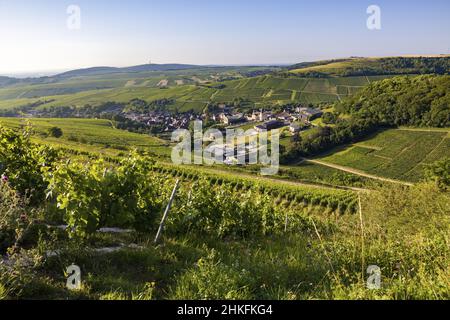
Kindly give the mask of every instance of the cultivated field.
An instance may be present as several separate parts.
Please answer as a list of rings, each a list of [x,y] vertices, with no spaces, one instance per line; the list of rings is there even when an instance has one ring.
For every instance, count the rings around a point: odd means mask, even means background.
[[[170,155],[170,149],[166,141],[146,135],[134,133],[114,128],[114,123],[108,120],[92,119],[70,119],[66,118],[62,119],[29,119],[7,118],[0,118],[0,124],[10,128],[14,128],[18,129],[25,126],[29,123],[34,131],[34,139],[38,142],[51,145],[55,147],[60,147],[85,152],[94,152],[109,156],[116,156],[121,153],[127,152],[133,148],[149,152],[155,156],[164,157]],[[55,126],[61,128],[64,135],[60,138],[47,137],[47,133],[48,129]]]
[[[355,93],[371,81],[371,77],[353,77],[322,79],[296,78],[281,78],[271,75],[220,82],[220,88],[215,84],[207,85],[194,83],[183,78],[175,77],[157,77],[149,79],[134,79],[88,80],[55,84],[38,85],[23,87],[11,87],[0,89],[0,110],[7,110],[41,101],[40,109],[48,107],[73,106],[80,107],[88,104],[96,106],[107,101],[122,102],[128,102],[134,98],[138,98],[149,101],[166,98],[175,100],[175,103],[169,106],[170,110],[186,111],[193,110],[201,112],[208,102],[231,102],[237,98],[243,99],[245,105],[254,106],[269,106],[294,102],[299,103],[308,103],[333,102]],[[167,85],[162,88],[157,85],[167,79]],[[184,85],[180,85],[178,80],[183,80]]]
[[[337,152],[335,151],[329,155],[319,158],[319,160],[329,163],[347,167],[383,177],[407,181],[416,182],[422,179],[425,166],[432,163],[437,160],[450,155],[450,136],[448,131],[442,130],[431,131],[421,130],[394,129],[382,132],[369,139],[351,146],[342,151]]]

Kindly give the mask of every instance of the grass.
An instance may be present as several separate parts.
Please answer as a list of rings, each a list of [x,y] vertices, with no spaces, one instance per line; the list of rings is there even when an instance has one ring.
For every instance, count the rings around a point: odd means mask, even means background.
[[[349,68],[367,67],[374,66],[378,66],[379,62],[375,59],[363,58],[360,59],[356,58],[348,59],[343,61],[331,62],[314,66],[303,68],[291,70],[292,73],[300,74],[310,72],[321,72],[326,73],[333,74],[346,69]]]
[[[41,118],[29,119],[7,118],[0,118],[0,124],[7,127],[19,129],[24,126],[28,121],[32,126],[34,133],[35,131],[34,139],[38,142],[80,151],[93,152],[111,156],[115,156],[133,148],[149,152],[156,156],[165,157],[170,156],[170,150],[169,145],[166,141],[147,135],[133,133],[122,130],[115,129],[112,122],[108,120],[96,119],[75,119],[59,118],[51,119]],[[46,136],[48,129],[55,126],[61,128],[63,132],[63,136],[58,139]]]
[[[449,199],[449,194],[437,191],[434,185],[420,184],[409,188],[401,186],[387,185],[368,192],[361,192],[361,215],[347,213],[339,214],[318,204],[325,196],[340,197],[354,196],[353,192],[290,185],[286,182],[264,181],[254,178],[241,177],[242,182],[273,189],[266,195],[277,202],[282,194],[297,192],[317,195],[316,204],[294,206],[291,200],[280,202],[289,210],[295,208],[294,215],[301,218],[299,226],[288,218],[286,231],[277,234],[219,237],[179,231],[174,224],[169,223],[160,246],[153,245],[154,232],[118,234],[96,234],[86,240],[70,239],[60,231],[52,234],[52,228],[44,228],[40,236],[22,252],[14,271],[6,270],[0,265],[0,298],[23,299],[133,299],[137,300],[160,299],[278,299],[294,300],[315,299],[450,299]],[[374,157],[387,162],[388,155],[396,160],[415,162],[403,154],[424,148],[423,141],[432,141],[433,151],[425,153],[424,157],[436,157],[447,153],[447,132],[388,130],[352,147],[354,165],[368,163],[377,151],[385,157]],[[44,143],[54,141],[42,136],[50,126],[59,125],[64,131],[90,140],[93,144],[80,144],[97,149],[105,143],[130,139],[151,139],[157,144],[160,140],[115,130],[107,120],[63,119],[32,119],[38,138]],[[280,173],[294,179],[314,179],[333,184],[333,176],[355,185],[366,182],[352,175],[339,176],[336,170],[318,165],[303,164],[293,168],[282,167]],[[83,288],[79,291],[67,291],[65,269],[74,262],[82,269]],[[382,287],[378,290],[367,290],[365,271],[370,264],[379,266],[382,273]],[[221,181],[221,186],[228,178],[238,180],[239,174],[231,171],[219,172],[213,168],[194,168]],[[101,254],[86,249],[122,245],[134,245],[112,253]],[[16,128],[21,125],[21,119],[3,119],[7,125]],[[44,251],[59,249],[62,253],[55,257],[45,257]],[[22,268],[19,262],[32,261],[32,266]],[[361,231],[361,218],[365,228]],[[55,143],[67,140],[60,138]]]
[[[135,78],[99,79],[90,77],[83,79],[51,84],[11,87],[0,89],[0,110],[7,110],[39,101],[44,102],[38,109],[49,107],[70,106],[98,105],[106,101],[127,102],[135,98],[151,101],[164,98],[175,99],[177,103],[168,109],[184,111],[192,110],[201,112],[208,102],[231,102],[238,97],[247,100],[249,105],[280,104],[293,103],[310,103],[333,102],[347,95],[352,94],[364,86],[368,84],[366,77],[350,77],[331,79],[281,78],[272,75],[219,82],[226,87],[220,89],[204,86],[198,86],[191,81],[184,81],[183,85],[176,84],[177,76],[168,77],[163,75],[156,78],[142,79],[137,74]],[[165,89],[158,88],[157,84],[161,79],[169,80],[169,87]]]
[[[24,299],[163,299],[270,299],[293,300],[328,299],[450,299],[449,266],[450,252],[448,247],[449,223],[444,204],[449,202],[448,195],[438,192],[429,184],[409,189],[392,186],[377,193],[365,194],[361,197],[364,223],[364,250],[361,244],[360,221],[358,215],[329,216],[317,210],[309,212],[317,227],[305,226],[301,232],[296,230],[275,236],[218,239],[198,236],[194,234],[164,234],[163,245],[154,246],[151,240],[153,235],[132,233],[125,236],[97,234],[86,243],[73,244],[65,238],[49,243],[39,244],[48,249],[50,245],[63,246],[62,255],[40,261],[36,267],[26,270],[21,269],[20,276],[8,290],[8,297]],[[65,288],[66,279],[64,269],[75,262],[81,268],[83,286],[81,291],[70,291]],[[86,247],[102,245],[113,245],[119,242],[138,245],[135,249],[128,248],[113,253],[97,254],[87,251]],[[369,265],[377,265],[381,270],[381,289],[371,290],[366,287],[367,276],[364,272]],[[14,274],[5,274],[0,278],[4,281]]]
[[[323,161],[356,169],[384,177],[414,182],[420,181],[423,176],[423,170],[425,166],[437,160],[450,156],[449,142],[450,138],[448,132],[440,130],[434,131],[423,131],[401,130],[392,129],[381,132],[369,139],[351,146],[339,152],[330,152],[330,155],[320,158]]]

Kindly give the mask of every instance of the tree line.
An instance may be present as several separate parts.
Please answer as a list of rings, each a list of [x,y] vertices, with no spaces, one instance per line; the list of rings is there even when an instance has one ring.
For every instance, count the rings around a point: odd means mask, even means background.
[[[294,161],[303,156],[313,156],[340,145],[358,141],[383,128],[402,126],[437,127],[450,127],[450,76],[424,76],[412,77],[402,76],[373,83],[355,95],[335,104],[333,114],[326,117],[326,122],[333,125],[321,127],[304,139],[301,134],[293,138],[293,142],[282,155],[281,162],[286,163]],[[350,115],[350,117],[342,117],[342,115]]]

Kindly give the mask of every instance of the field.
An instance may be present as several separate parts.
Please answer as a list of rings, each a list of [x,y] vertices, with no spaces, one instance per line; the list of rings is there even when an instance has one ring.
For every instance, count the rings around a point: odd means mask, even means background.
[[[247,106],[269,106],[290,103],[309,103],[334,102],[356,92],[369,83],[371,77],[351,77],[327,79],[287,78],[281,78],[271,75],[256,77],[220,82],[221,88],[217,88],[215,84],[205,85],[184,80],[182,85],[168,77],[161,77],[144,80],[139,79],[109,80],[85,80],[75,83],[69,82],[21,87],[9,87],[0,89],[0,111],[8,110],[34,103],[40,102],[38,109],[49,107],[70,106],[98,105],[106,101],[127,102],[136,97],[150,102],[162,98],[174,99],[175,103],[168,108],[172,110],[185,111],[194,110],[200,113],[208,102],[231,102],[237,98],[243,98]],[[162,88],[157,85],[162,80],[168,80],[168,87]]]
[[[437,160],[450,156],[450,136],[447,130],[442,130],[430,131],[424,130],[404,129],[396,130],[392,129],[381,132],[369,139],[346,148],[343,151],[333,152],[326,156],[318,158],[318,160],[358,170],[383,177],[413,182],[420,181],[423,177],[423,171],[426,165],[430,164]]]
[[[450,155],[450,139],[448,131],[444,129],[430,131],[415,129],[393,129],[384,131],[364,141],[345,148],[340,148],[331,151],[326,155],[315,159],[328,164],[341,166],[349,169],[346,173],[339,168],[328,167],[319,163],[304,163],[280,168],[276,178],[298,182],[341,187],[363,187],[373,184],[375,180],[357,174],[361,172],[384,178],[410,182],[422,181],[424,168],[429,164]],[[108,120],[86,119],[50,119],[38,118],[32,119],[0,118],[0,123],[8,127],[17,129],[31,123],[34,133],[33,138],[36,142],[51,145],[55,147],[87,154],[91,153],[111,157],[123,156],[133,148],[144,151],[163,162],[170,163],[171,144],[167,141],[146,135],[128,132],[114,128],[114,123]],[[225,167],[222,169],[238,176],[240,172],[256,175],[260,172],[260,167],[231,168]],[[57,138],[48,136],[48,129],[55,126],[61,128],[64,136]],[[291,144],[289,136],[279,141],[285,145]],[[314,133],[316,129],[303,132],[303,137]]]
[[[134,148],[149,152],[155,156],[162,157],[166,157],[170,155],[170,149],[166,141],[151,136],[133,133],[113,128],[114,124],[108,120],[86,119],[28,119],[6,118],[0,118],[0,124],[10,128],[18,129],[30,124],[35,134],[34,138],[37,142],[53,146],[57,148],[62,148],[71,149],[84,152],[93,152],[109,156],[116,156]],[[61,128],[64,135],[60,138],[47,137],[47,133],[48,129],[55,126]]]
[[[5,238],[2,254],[6,252],[5,243],[23,243],[24,247],[6,258],[0,255],[0,299],[99,299],[103,300],[228,299],[280,299],[285,300],[338,299],[449,299],[448,193],[439,191],[434,184],[419,184],[410,188],[396,185],[384,185],[374,190],[343,190],[323,184],[367,187],[366,179],[331,168],[307,163],[292,167],[282,167],[278,177],[262,178],[245,171],[193,166],[177,167],[161,161],[152,166],[151,172],[147,171],[147,158],[124,159],[124,154],[102,164],[93,161],[112,144],[125,150],[134,145],[169,149],[160,139],[116,130],[108,120],[63,119],[31,119],[37,143],[88,149],[87,157],[75,157],[68,151],[56,164],[49,187],[54,197],[37,203],[35,210],[22,209],[20,202],[10,206],[10,183],[0,182],[0,212],[30,212],[30,224],[16,232],[24,237],[19,240]],[[437,159],[449,153],[447,131],[388,130],[352,147],[356,158],[369,149],[383,159],[402,160],[408,150],[427,152],[422,163]],[[115,233],[93,231],[87,236],[68,237],[68,233],[96,222],[93,212],[98,213],[104,226],[126,228],[127,232]],[[154,235],[176,179],[181,182],[160,242],[154,245]],[[82,271],[82,284],[79,290],[68,290],[66,268],[75,263]],[[382,286],[376,290],[367,289],[367,271],[369,264],[378,266],[382,275]],[[46,137],[47,128],[57,125],[65,134],[59,139]],[[2,118],[2,124],[18,129],[23,123],[21,119]],[[41,153],[18,150],[30,161]],[[354,160],[353,166],[370,162],[370,152],[364,159]],[[8,224],[0,224],[4,235],[12,234]],[[30,174],[17,166],[10,173]],[[57,227],[62,223],[70,224],[66,232]],[[12,146],[2,137],[1,141],[8,151]],[[432,142],[430,147],[422,146],[424,140]],[[146,219],[137,219],[143,211]],[[29,171],[39,170],[33,165]]]

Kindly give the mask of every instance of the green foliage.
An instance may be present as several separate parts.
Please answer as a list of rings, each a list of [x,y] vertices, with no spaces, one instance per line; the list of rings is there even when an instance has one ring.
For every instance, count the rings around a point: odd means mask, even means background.
[[[365,140],[321,158],[320,160],[330,163],[359,170],[379,176],[388,178],[414,182],[418,182],[422,180],[424,176],[424,169],[426,165],[442,158],[450,156],[450,148],[441,148],[450,142],[446,131],[404,130],[390,129],[378,133]]]
[[[237,191],[230,186],[226,185],[214,188],[207,180],[200,180],[192,185],[188,194],[180,200],[182,204],[177,212],[171,215],[171,224],[173,229],[182,234],[193,232],[200,234],[222,237],[230,236],[247,237],[251,235],[272,233],[276,230],[281,230],[284,219],[284,215],[273,204],[271,197],[254,191]]]
[[[300,157],[305,156],[313,156],[321,153],[333,147],[344,144],[355,142],[370,134],[379,130],[379,125],[375,120],[368,118],[360,118],[354,117],[354,118],[339,121],[334,127],[319,127],[316,131],[299,141],[290,146],[284,153],[282,153],[280,161],[283,163],[289,163],[296,160]]]
[[[5,174],[16,190],[23,195],[27,193],[31,196],[31,201],[35,203],[43,200],[45,196],[45,190],[47,186],[43,178],[43,173],[51,169],[54,163],[58,158],[58,152],[47,146],[34,144],[30,140],[30,136],[31,132],[29,127],[18,133],[4,127],[0,125],[0,173]]]
[[[46,178],[49,184],[49,196],[53,195],[57,198],[58,207],[65,212],[65,219],[69,226],[70,234],[80,236],[85,236],[94,232],[98,229],[105,226],[131,226],[139,230],[152,230],[154,220],[161,211],[165,194],[165,188],[164,177],[151,175],[152,161],[134,153],[121,162],[117,167],[113,168],[102,160],[98,160],[92,163],[84,163],[80,161],[59,164]]]
[[[338,118],[336,114],[334,113],[327,112],[323,114],[322,119],[323,123],[328,124],[332,124],[336,123],[337,118]]]
[[[287,182],[281,181],[275,183],[270,180],[265,181],[257,178],[259,177],[244,177],[227,173],[221,173],[216,171],[209,173],[206,169],[200,170],[192,168],[175,167],[171,166],[167,167],[158,165],[153,170],[163,174],[169,174],[173,176],[185,179],[189,181],[207,180],[211,186],[230,187],[244,195],[248,191],[255,193],[260,193],[261,196],[268,196],[273,200],[274,197],[280,201],[285,201],[295,206],[303,206],[307,205],[318,206],[329,211],[336,211],[340,213],[349,213],[354,212],[356,208],[355,204],[356,198],[354,193],[350,191],[340,190],[329,188],[311,188],[307,186],[299,185],[292,185]]]
[[[450,127],[450,94],[448,89],[450,85],[450,76],[419,76],[417,77],[397,77],[373,83],[357,94],[340,102],[336,103],[335,108],[338,112],[351,115],[350,119],[339,119],[334,127],[324,127],[300,142],[291,146],[283,155],[282,162],[288,163],[297,159],[301,156],[313,156],[340,145],[356,142],[383,128],[397,126]]]
[[[0,254],[4,254],[8,248],[16,244],[24,230],[30,217],[27,214],[27,210],[24,205],[26,201],[19,196],[16,191],[12,189],[9,183],[5,181],[0,181]]]
[[[57,127],[52,127],[48,129],[48,133],[51,137],[58,138],[62,137],[63,136],[63,132],[61,128]]]
[[[56,149],[70,149],[85,152],[94,152],[98,154],[112,156],[117,154],[119,150],[129,150],[136,148],[150,152],[156,156],[161,156],[170,155],[170,149],[167,145],[167,142],[152,136],[142,134],[138,134],[116,129],[112,121],[104,119],[81,119],[77,118],[71,119],[55,118],[51,119],[47,118],[34,118],[27,121],[32,124],[33,132],[32,138],[36,139],[36,142],[44,145],[51,146]],[[0,123],[9,129],[20,130],[22,125],[22,119],[14,118],[0,118]],[[60,128],[64,131],[64,136],[57,140],[51,137],[47,137],[48,129],[55,126]]]
[[[381,125],[406,125],[415,126],[450,127],[450,76],[419,76],[417,77],[397,77],[373,83],[355,95],[336,105],[336,109],[343,112],[352,114],[355,116],[373,119]]]
[[[2,300],[6,299],[7,295],[6,289],[0,282],[0,300]]]
[[[333,77],[365,76],[388,75],[413,74],[434,74],[445,75],[450,73],[450,57],[446,56],[444,57],[400,57],[378,58],[356,58],[329,60],[314,62],[307,62],[294,65],[289,68],[292,72],[300,74],[303,76],[314,78]]]
[[[220,299],[235,300],[241,300],[252,299],[248,287],[251,280],[251,276],[249,272],[245,270],[239,270],[236,266],[231,267],[223,263],[217,259],[217,255],[215,251],[211,251],[209,255],[201,259],[197,262],[196,267],[179,278],[176,287],[170,295],[171,299],[179,299],[216,300]]]
[[[425,176],[427,180],[435,183],[440,190],[444,191],[448,191],[450,188],[450,157],[447,157],[430,165],[426,168],[425,172]]]

